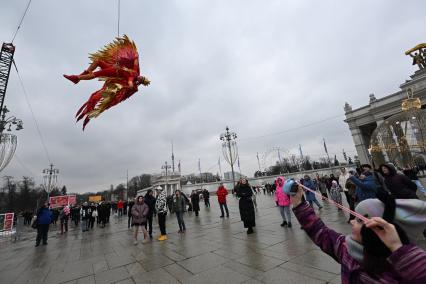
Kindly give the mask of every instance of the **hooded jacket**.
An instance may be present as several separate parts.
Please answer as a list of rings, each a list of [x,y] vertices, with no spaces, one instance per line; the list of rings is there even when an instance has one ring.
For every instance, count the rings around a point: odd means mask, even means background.
[[[278,204],[278,206],[289,206],[290,204],[290,199],[288,195],[284,192],[284,188],[285,180],[282,176],[279,176],[275,181],[276,186],[275,197],[275,202],[279,203]],[[279,179],[281,182],[281,187],[278,183]]]
[[[411,181],[408,177],[402,174],[398,174],[394,166],[390,164],[384,164],[379,167],[381,173],[384,178],[385,183],[388,189],[395,198],[400,199],[418,199],[417,194],[416,196],[417,187],[415,183]],[[390,173],[386,175],[382,172],[382,167],[386,167]]]

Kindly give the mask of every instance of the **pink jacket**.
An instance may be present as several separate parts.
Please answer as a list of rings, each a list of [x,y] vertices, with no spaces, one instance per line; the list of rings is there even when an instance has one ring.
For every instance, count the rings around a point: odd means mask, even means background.
[[[275,201],[279,203],[277,204],[280,206],[289,206],[290,204],[290,197],[285,192],[284,194],[283,188],[285,181],[286,180],[282,177],[280,176],[276,179],[275,184],[276,182]],[[281,186],[278,184],[278,180],[280,180],[282,181],[282,185]]]

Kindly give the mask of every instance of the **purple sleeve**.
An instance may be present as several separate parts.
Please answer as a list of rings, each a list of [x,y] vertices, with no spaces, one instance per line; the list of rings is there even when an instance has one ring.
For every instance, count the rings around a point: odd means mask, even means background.
[[[325,225],[319,217],[315,215],[314,209],[305,202],[304,202],[299,205],[293,209],[295,215],[302,227],[306,232],[313,242],[323,251],[330,256],[340,263],[345,255],[348,253],[344,235],[340,234],[329,228]]]
[[[412,244],[401,246],[398,250],[397,250],[392,253],[388,260],[396,271],[398,272],[407,283],[426,283],[426,251]]]

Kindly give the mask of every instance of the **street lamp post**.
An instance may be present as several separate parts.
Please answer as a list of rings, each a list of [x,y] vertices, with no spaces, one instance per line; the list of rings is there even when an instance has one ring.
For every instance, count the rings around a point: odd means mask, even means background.
[[[47,200],[49,203],[50,193],[53,189],[54,185],[55,187],[57,183],[57,177],[59,173],[59,170],[55,168],[52,167],[55,165],[51,164],[49,169],[48,167],[41,172],[44,174],[43,178],[44,182],[44,186],[48,194],[47,199]]]
[[[235,187],[235,175],[233,166],[238,156],[238,152],[236,143],[235,138],[236,140],[237,136],[235,132],[231,132],[229,131],[229,127],[227,125],[226,130],[226,132],[222,133],[220,136],[220,140],[223,141],[222,145],[222,149],[225,160],[231,165],[232,176],[233,182],[233,191]]]
[[[164,165],[160,168],[165,169],[166,175],[166,189],[165,187],[167,195],[169,195],[168,192],[169,194],[168,189],[168,169],[172,168],[171,167],[171,166],[167,164],[167,160]]]
[[[0,111],[0,152],[2,153],[0,156],[0,171],[2,171],[8,164],[12,158],[15,152],[17,145],[17,139],[16,135],[9,133],[2,133],[6,130],[11,133],[12,129],[12,126],[17,126],[14,130],[18,131],[23,129],[23,124],[22,120],[17,118],[14,116],[6,117],[6,115],[9,111],[6,106],[1,106]]]

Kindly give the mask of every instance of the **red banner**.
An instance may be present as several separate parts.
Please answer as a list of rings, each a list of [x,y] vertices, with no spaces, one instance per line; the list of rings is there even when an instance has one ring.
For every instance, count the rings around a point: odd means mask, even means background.
[[[9,231],[11,231],[13,227],[14,215],[14,213],[7,213],[5,214],[4,227],[3,225],[4,230]]]
[[[53,208],[63,207],[69,205],[75,205],[76,203],[76,195],[66,195],[62,196],[58,196],[50,197],[49,204],[50,202],[50,207]]]
[[[14,220],[14,213],[7,213],[3,214],[0,214],[0,230],[1,232],[6,231],[12,231]]]

